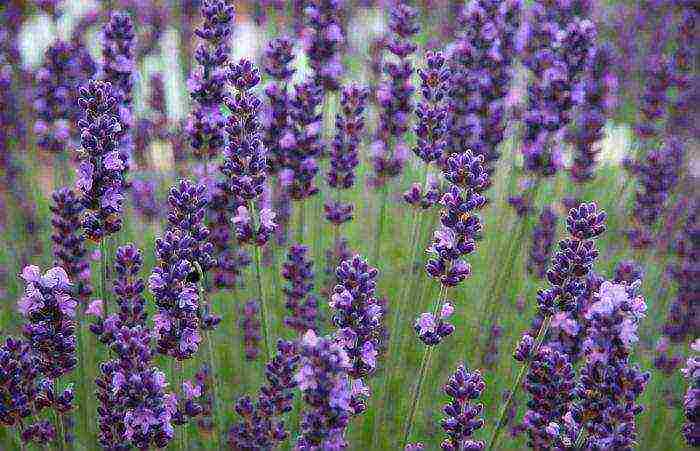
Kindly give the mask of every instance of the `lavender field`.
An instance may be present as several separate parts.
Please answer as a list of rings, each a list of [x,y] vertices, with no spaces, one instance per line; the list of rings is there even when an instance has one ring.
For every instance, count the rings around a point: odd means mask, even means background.
[[[510,450],[682,450],[700,446],[700,309],[699,7],[692,1],[494,0],[65,0],[4,0],[0,6],[0,451],[9,450]]]

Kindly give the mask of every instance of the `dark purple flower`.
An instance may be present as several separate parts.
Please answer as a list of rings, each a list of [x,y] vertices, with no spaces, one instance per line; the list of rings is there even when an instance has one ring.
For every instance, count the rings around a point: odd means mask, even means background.
[[[74,281],[73,290],[75,298],[85,305],[92,294],[92,288],[90,280],[90,267],[87,257],[87,251],[85,245],[85,237],[81,230],[80,218],[83,211],[83,206],[72,189],[62,188],[52,194],[53,204],[49,207],[53,215],[51,222],[53,230],[51,237],[53,247],[54,265],[63,267],[66,271],[70,280]]]
[[[301,449],[311,449],[342,450],[348,446],[345,436],[345,430],[353,413],[352,397],[354,389],[347,374],[351,367],[351,363],[344,349],[336,340],[318,336],[310,329],[299,344],[301,360],[294,379],[302,393],[306,407],[302,412],[301,429],[296,446]]]
[[[413,326],[419,339],[427,346],[433,346],[438,344],[445,338],[453,333],[455,328],[448,320],[454,312],[454,307],[448,300],[440,307],[440,311],[437,318],[431,313],[421,313]]]
[[[225,121],[220,110],[226,95],[225,84],[227,76],[226,65],[230,51],[229,42],[235,9],[224,0],[204,0],[201,4],[201,13],[204,19],[202,25],[193,31],[203,42],[198,45],[194,57],[200,67],[193,72],[188,82],[189,91],[195,105],[188,119],[187,130],[196,157],[207,159],[213,158],[220,153],[224,146],[224,127]]]
[[[52,379],[56,379],[72,371],[77,366],[76,348],[77,344],[75,332],[77,326],[75,320],[77,301],[72,297],[71,283],[65,270],[60,267],[54,267],[42,275],[40,269],[36,266],[26,266],[20,276],[25,282],[24,294],[18,303],[18,309],[26,321],[23,327],[23,334],[39,357],[39,368],[42,374]]]
[[[450,402],[443,407],[443,413],[447,416],[441,420],[441,426],[448,436],[441,444],[441,449],[446,451],[465,450],[475,451],[484,449],[484,443],[480,441],[473,441],[472,434],[484,426],[484,421],[480,416],[484,406],[473,401],[480,398],[486,386],[485,382],[479,371],[468,371],[462,363],[451,376],[444,388],[444,392],[451,398]]]
[[[378,274],[378,269],[371,267],[360,255],[355,255],[349,260],[342,262],[336,270],[337,283],[331,295],[329,304],[332,309],[334,325],[338,328],[334,335],[336,339],[346,352],[351,363],[351,368],[347,371],[351,378],[356,379],[365,378],[373,374],[376,368],[380,337],[380,331],[382,320],[382,310],[376,297],[376,278]]]
[[[158,312],[154,316],[154,334],[157,340],[158,352],[180,360],[191,359],[198,349],[201,338],[199,331],[200,326],[199,315],[199,296],[197,284],[190,281],[190,275],[194,273],[192,250],[194,241],[190,235],[177,228],[165,232],[163,236],[155,240],[156,264],[148,280],[149,289],[154,296]]]
[[[157,188],[155,180],[143,179],[136,179],[131,182],[131,188],[132,204],[137,212],[144,218],[149,221],[154,221],[160,213],[160,206],[158,201],[156,198],[156,190]]]
[[[38,410],[37,400],[42,391],[40,384],[40,367],[39,356],[33,352],[29,343],[9,337],[0,346],[0,387],[0,410],[2,411],[1,424],[10,427],[20,427],[23,422],[27,421],[30,416]]]
[[[282,416],[292,410],[293,390],[297,385],[295,375],[300,358],[295,342],[279,340],[277,346],[278,351],[274,358],[266,364],[265,370],[266,384],[261,387],[258,397],[255,403],[247,396],[239,398],[235,405],[235,410],[243,418],[229,430],[228,437],[229,445],[237,449],[271,449],[277,446],[287,439],[289,435]]]
[[[493,172],[495,163],[500,156],[497,148],[504,138],[506,123],[505,101],[513,75],[514,47],[515,34],[520,26],[521,1],[517,0],[498,2],[480,1],[469,2],[462,15],[458,15],[463,33],[457,41],[450,59],[450,104],[452,116],[450,123],[451,134],[450,153],[459,152],[469,149],[476,155],[482,155],[489,173]]]
[[[231,226],[231,221],[229,209],[230,203],[230,196],[224,191],[218,188],[214,188],[211,194],[211,198],[208,204],[208,226],[211,231],[209,239],[214,248],[213,253],[216,257],[217,265],[212,269],[213,277],[213,285],[218,288],[235,288],[241,284],[242,274],[243,269],[251,263],[250,255],[244,249],[235,247]]]
[[[131,155],[133,144],[128,134],[134,123],[132,97],[136,68],[134,53],[135,30],[130,16],[122,12],[117,12],[112,14],[109,21],[103,28],[104,37],[103,44],[103,79],[111,84],[112,88],[111,95],[115,98],[120,125],[120,130],[118,134],[120,141],[119,150],[125,162]]]
[[[439,202],[441,196],[439,184],[436,178],[428,176],[426,182],[426,186],[424,187],[419,183],[413,183],[409,189],[403,193],[403,198],[405,202],[415,208],[419,208],[425,210],[432,208]]]
[[[517,345],[515,350],[513,354],[513,357],[516,361],[523,362],[527,361],[532,355],[535,345],[535,340],[531,335],[527,334],[523,334]]]
[[[343,11],[345,0],[310,0],[304,11],[308,24],[309,34],[306,49],[310,65],[314,73],[314,83],[326,91],[337,91],[340,86],[340,80],[343,70],[340,54],[340,49],[345,40],[341,19]]]
[[[82,224],[87,238],[98,242],[108,235],[118,232],[122,224],[121,213],[125,181],[126,161],[119,152],[118,135],[121,127],[118,118],[113,115],[116,101],[112,94],[111,84],[93,80],[85,87],[81,87],[78,103],[86,115],[77,123],[81,130],[81,139],[82,149],[78,150],[79,163],[77,173],[76,188],[85,209],[82,220]]]
[[[312,292],[314,286],[313,282],[314,276],[313,263],[308,257],[308,247],[299,244],[290,246],[288,254],[288,260],[282,264],[281,275],[290,284],[282,289],[286,299],[285,306],[290,314],[284,318],[284,324],[301,335],[310,329],[317,330],[318,302]]]
[[[686,422],[683,426],[682,432],[687,444],[692,447],[696,447],[700,446],[700,359],[697,354],[700,350],[700,341],[696,340],[691,344],[691,350],[694,354],[688,359],[686,367],[681,370],[683,374],[688,380],[688,388],[685,396],[683,405]]]
[[[255,360],[259,354],[259,343],[262,337],[261,336],[260,321],[258,320],[259,312],[259,302],[254,299],[250,299],[241,309],[241,315],[240,326],[243,332],[244,349],[246,360]]]
[[[96,65],[86,48],[79,44],[68,43],[60,40],[49,46],[45,53],[44,62],[35,75],[37,83],[34,98],[33,107],[38,117],[34,125],[34,130],[37,135],[37,143],[41,148],[53,152],[61,152],[76,144],[79,137],[76,129],[72,126],[78,121],[80,114],[77,101],[78,87],[86,83],[94,74],[96,70]]]
[[[527,267],[528,272],[539,279],[544,278],[549,261],[553,243],[556,236],[556,229],[559,218],[552,208],[548,206],[543,208],[539,218],[539,222],[533,230],[532,240]]]
[[[434,53],[430,52],[425,55],[426,63],[425,69],[418,69],[418,74],[421,80],[421,92],[423,99],[417,106],[415,113],[418,119],[415,131],[417,138],[417,143],[413,150],[414,154],[427,164],[437,161],[443,158],[447,149],[449,110],[446,100],[446,96],[449,85],[450,72],[445,65],[445,58],[441,52]]]

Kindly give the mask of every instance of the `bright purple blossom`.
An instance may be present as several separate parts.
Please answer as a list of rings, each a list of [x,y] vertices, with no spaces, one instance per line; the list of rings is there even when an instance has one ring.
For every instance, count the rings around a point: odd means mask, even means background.
[[[443,390],[450,397],[450,402],[443,407],[443,413],[447,416],[442,419],[440,424],[448,436],[441,444],[441,449],[445,451],[467,450],[476,451],[484,449],[484,442],[472,440],[472,434],[484,426],[484,420],[478,416],[483,412],[483,404],[473,402],[480,397],[487,386],[479,371],[468,371],[462,363],[451,376]]]

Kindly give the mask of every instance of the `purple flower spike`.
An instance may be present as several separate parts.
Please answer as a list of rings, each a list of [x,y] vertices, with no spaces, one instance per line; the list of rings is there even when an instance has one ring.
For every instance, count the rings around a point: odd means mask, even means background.
[[[80,119],[80,112],[77,101],[78,87],[84,84],[95,74],[96,65],[86,48],[81,43],[67,43],[60,40],[50,46],[46,51],[43,64],[36,74],[37,83],[33,107],[37,115],[37,120],[34,126],[34,131],[37,135],[37,143],[41,148],[53,152],[62,152],[78,142],[79,135],[73,125]]]
[[[319,190],[314,180],[319,170],[317,160],[323,152],[323,147],[320,134],[322,117],[318,110],[322,100],[322,91],[311,80],[294,86],[295,91],[291,101],[291,114],[292,131],[280,140],[280,145],[287,149],[285,167],[289,169],[289,173],[286,177],[288,184],[288,190],[292,200],[299,201],[315,195]]]
[[[113,115],[117,100],[111,94],[113,90],[110,84],[98,81],[90,81],[86,87],[79,88],[80,96],[78,103],[86,116],[77,123],[81,130],[81,139],[82,149],[78,150],[79,165],[76,187],[85,210],[82,220],[82,225],[88,238],[97,242],[121,229],[122,222],[121,217],[123,194],[125,183],[124,176],[126,165],[126,159],[120,155],[122,165],[108,167],[103,162],[112,154],[118,152],[118,138],[121,128],[118,118]]]
[[[282,416],[292,410],[293,390],[297,385],[295,377],[300,358],[298,353],[297,346],[294,342],[279,340],[277,346],[278,351],[274,358],[266,364],[265,373],[267,384],[262,386],[255,404],[248,396],[240,397],[235,404],[235,410],[243,418],[228,431],[228,444],[237,449],[271,449],[280,444],[288,438],[289,434],[284,423]]]
[[[158,352],[180,360],[191,359],[196,352],[201,338],[199,334],[200,323],[199,318],[199,295],[197,285],[190,281],[190,275],[194,273],[192,249],[193,238],[186,233],[178,229],[166,231],[162,238],[156,238],[155,251],[157,262],[148,280],[149,289],[154,296],[158,311],[154,316],[154,332],[157,339]]]
[[[42,275],[40,269],[35,266],[27,266],[20,276],[25,282],[24,294],[18,303],[18,309],[26,321],[23,326],[22,331],[32,349],[39,357],[39,369],[42,374],[51,379],[57,379],[73,370],[77,366],[75,330],[77,326],[75,320],[77,303],[71,293],[71,284],[65,270],[60,267],[54,267]]]
[[[340,450],[345,449],[348,445],[345,439],[345,431],[353,413],[351,384],[347,373],[351,367],[350,361],[342,346],[333,339],[318,336],[310,329],[304,336],[299,346],[301,359],[295,378],[307,407],[302,412],[301,429],[296,446],[300,449],[313,449]]]
[[[301,335],[310,329],[315,331],[317,328],[318,302],[312,293],[314,276],[313,263],[308,257],[308,247],[301,245],[292,245],[289,249],[287,261],[283,263],[281,271],[282,277],[289,282],[289,286],[282,288],[286,298],[285,306],[290,314],[284,318],[284,324]]]
[[[431,313],[422,313],[415,322],[414,327],[419,339],[427,346],[434,346],[439,344],[445,338],[449,336],[455,331],[455,327],[447,321],[454,311],[452,304],[448,301],[442,305],[438,319]]]
[[[102,316],[102,301],[98,299],[99,305],[90,304],[90,308],[95,312],[99,307],[99,312],[94,321],[90,326],[90,330],[98,336],[100,341],[109,346],[113,343],[117,334],[122,327],[133,328],[138,326],[145,327],[146,318],[145,301],[143,293],[145,289],[144,279],[140,276],[143,266],[143,256],[141,250],[130,243],[117,249],[115,263],[116,278],[113,289],[116,297],[117,311],[106,318]]]
[[[54,231],[51,236],[53,246],[54,264],[65,268],[70,280],[74,281],[74,295],[82,304],[86,304],[92,294],[92,288],[90,280],[90,267],[87,257],[87,251],[85,245],[85,236],[80,230],[80,218],[83,211],[83,206],[72,189],[62,188],[52,194],[53,203],[50,207],[53,216],[51,222]]]
[[[265,127],[265,134],[264,141],[269,153],[268,158],[269,169],[271,174],[277,174],[285,165],[286,153],[288,149],[282,145],[282,140],[290,133],[290,101],[287,86],[291,77],[296,70],[290,67],[294,57],[292,40],[286,36],[273,39],[269,44],[264,56],[264,71],[275,80],[265,88],[265,92],[271,107],[269,124]]]
[[[426,58],[427,68],[418,70],[418,74],[421,80],[421,91],[423,99],[418,105],[415,112],[418,119],[418,123],[415,128],[417,139],[417,144],[413,149],[414,154],[427,164],[443,159],[447,148],[447,134],[449,122],[449,110],[445,100],[449,84],[450,73],[445,64],[445,58],[441,52],[435,53],[428,52]]]
[[[347,371],[353,379],[365,378],[373,374],[376,368],[376,359],[380,345],[380,331],[382,320],[382,312],[376,297],[376,278],[379,270],[370,266],[359,255],[355,255],[352,259],[342,262],[336,270],[337,283],[331,295],[329,304],[333,312],[333,323],[338,329],[335,336],[337,341],[342,344],[351,362],[351,368]]]
[[[337,91],[341,85],[339,80],[343,70],[340,54],[340,50],[345,41],[341,18],[343,16],[345,0],[311,0],[305,10],[305,14],[309,25],[309,37],[306,50],[309,59],[309,63],[314,72],[314,83],[326,91]]]
[[[112,87],[111,95],[115,98],[120,125],[120,130],[118,135],[120,142],[119,151],[125,167],[132,152],[133,143],[131,138],[127,134],[134,124],[132,100],[136,66],[134,52],[135,29],[131,19],[128,14],[121,12],[113,13],[109,22],[104,26],[103,59],[104,57],[103,72],[104,80],[110,82]]]
[[[443,411],[446,417],[441,420],[441,426],[448,436],[441,444],[441,449],[445,451],[468,450],[476,451],[484,449],[484,443],[480,441],[475,441],[471,438],[473,434],[484,426],[484,420],[478,416],[483,412],[483,405],[472,401],[480,398],[486,386],[485,381],[478,370],[472,372],[466,369],[464,365],[460,365],[444,387],[445,393],[451,398],[450,402],[443,407]]]
[[[261,340],[261,334],[260,321],[258,320],[259,312],[259,305],[258,301],[253,299],[248,301],[242,308],[242,317],[240,322],[240,326],[243,331],[245,356],[247,360],[255,360],[259,354],[259,343]]]
[[[692,447],[696,447],[700,446],[700,358],[697,353],[700,353],[700,340],[696,339],[691,345],[691,349],[694,354],[688,359],[686,367],[681,370],[683,374],[688,380],[689,386],[684,399],[683,405],[686,422],[683,426],[682,433],[687,444]]]
[[[527,263],[527,269],[529,273],[540,279],[544,278],[550,257],[552,247],[556,234],[556,229],[559,218],[551,207],[548,206],[543,208],[539,218],[539,222],[533,230],[532,242]]]
[[[187,130],[196,158],[210,159],[220,154],[224,146],[224,138],[223,129],[225,121],[220,111],[225,95],[226,65],[230,51],[229,42],[232,24],[235,16],[234,7],[230,5],[224,0],[206,0],[201,3],[201,13],[204,20],[200,28],[195,29],[195,34],[203,41],[198,46],[195,52],[195,58],[200,67],[194,71],[188,83],[191,98],[195,101],[195,106],[188,120]]]
[[[36,407],[35,403],[41,392],[41,388],[38,383],[40,374],[40,357],[32,351],[30,344],[22,340],[18,340],[8,337],[0,347],[0,367],[4,369],[0,374],[0,408],[3,412],[2,425],[10,427],[17,427],[30,416]]]

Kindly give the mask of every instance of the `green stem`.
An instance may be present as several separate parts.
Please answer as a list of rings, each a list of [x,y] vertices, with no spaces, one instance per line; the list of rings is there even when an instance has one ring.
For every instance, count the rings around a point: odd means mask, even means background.
[[[586,434],[584,428],[581,428],[581,430],[578,435],[576,440],[575,443],[574,450],[578,450],[582,449],[585,439]]]
[[[271,335],[268,322],[268,316],[267,305],[263,288],[261,266],[261,247],[254,244],[254,253],[255,275],[258,294],[260,301],[260,312],[264,346],[266,361],[271,361],[271,351],[272,347],[270,343]],[[251,213],[253,229],[257,231],[256,218],[257,213],[253,202],[251,200],[249,207]]]
[[[503,426],[506,413],[512,401],[520,387],[522,379],[529,368],[532,360],[537,354],[542,343],[545,337],[551,321],[551,316],[547,316],[540,327],[536,340],[535,345],[529,358],[524,362],[513,383],[509,391],[509,394],[502,408],[499,416],[495,424],[495,428],[491,436],[487,450],[494,449]]]
[[[304,231],[305,223],[305,201],[303,200],[298,202],[298,221],[297,228],[296,243],[301,244],[303,240]]]
[[[385,216],[388,193],[388,181],[386,181],[382,187],[381,202],[375,239],[374,248],[373,261],[375,262],[379,261],[379,256],[381,248],[381,240],[383,235],[383,231],[385,224]]]
[[[435,346],[426,346],[422,359],[418,379],[414,388],[411,400],[411,404],[404,433],[401,449],[405,448],[408,443],[414,426],[417,409],[421,396],[423,387]],[[440,293],[433,309],[433,315],[436,316],[444,299],[446,298],[447,288],[443,285],[441,285]]]

